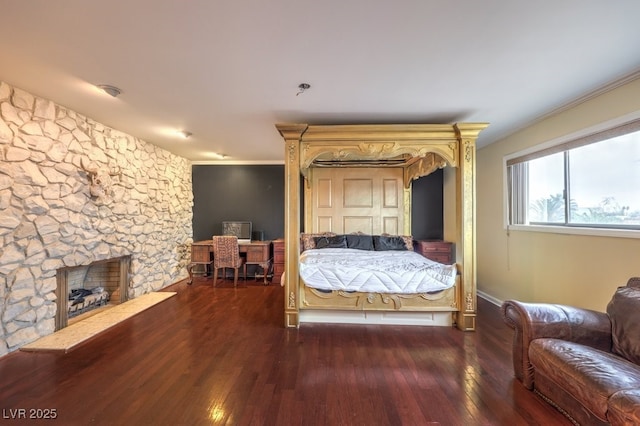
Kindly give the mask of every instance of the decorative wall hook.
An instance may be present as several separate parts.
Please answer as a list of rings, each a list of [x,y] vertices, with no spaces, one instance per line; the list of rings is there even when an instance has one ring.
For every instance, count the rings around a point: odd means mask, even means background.
[[[113,188],[112,189],[113,183],[112,177],[116,176],[120,176],[122,172],[120,167],[114,167],[109,169],[101,168],[82,157],[81,161],[81,165],[83,169],[88,175],[90,179],[90,195],[98,199],[102,199],[110,197],[114,195]]]

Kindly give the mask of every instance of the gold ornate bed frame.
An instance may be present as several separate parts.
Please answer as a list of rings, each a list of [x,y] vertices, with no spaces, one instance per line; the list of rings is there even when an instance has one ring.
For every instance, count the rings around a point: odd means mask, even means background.
[[[478,134],[489,125],[485,123],[458,123],[450,125],[430,124],[402,125],[333,125],[279,124],[275,126],[285,140],[285,311],[285,327],[298,327],[300,320],[300,311],[306,308],[405,311],[447,311],[453,313],[455,325],[462,330],[475,331],[476,303],[475,211],[476,207],[475,172],[475,145]],[[304,177],[305,184],[309,185],[309,170],[313,167],[348,167],[402,167],[405,194],[411,189],[411,181],[446,166],[455,168],[456,235],[454,240],[459,277],[455,288],[436,296],[414,296],[347,293],[338,296],[345,301],[337,303],[335,299],[307,288],[301,281],[298,272],[301,224],[300,175]],[[404,234],[410,234],[410,219],[404,222]]]

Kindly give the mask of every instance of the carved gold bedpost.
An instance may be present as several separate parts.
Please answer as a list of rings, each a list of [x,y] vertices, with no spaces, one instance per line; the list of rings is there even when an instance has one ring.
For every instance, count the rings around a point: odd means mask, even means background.
[[[285,141],[285,209],[284,213],[285,245],[285,274],[284,289],[285,293],[284,302],[284,319],[285,327],[299,327],[299,279],[298,266],[300,251],[300,139],[308,126],[304,124],[277,124],[276,127]]]
[[[456,172],[457,194],[456,207],[457,205],[458,235],[457,241],[459,245],[457,253],[462,256],[462,263],[461,278],[462,283],[459,303],[460,309],[457,315],[456,324],[460,330],[471,331],[476,330],[476,277],[477,273],[476,262],[476,218],[476,180],[475,176],[476,152],[476,140],[480,131],[487,127],[487,123],[459,123],[454,126],[460,143],[459,158],[459,165]]]

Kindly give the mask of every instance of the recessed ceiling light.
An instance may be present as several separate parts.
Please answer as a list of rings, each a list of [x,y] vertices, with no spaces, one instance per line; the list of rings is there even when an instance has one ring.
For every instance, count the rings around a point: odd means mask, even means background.
[[[219,159],[225,159],[229,157],[225,154],[223,154],[215,152],[210,152],[206,153],[206,155],[211,157],[215,157]]]
[[[113,97],[117,97],[118,96],[122,93],[121,89],[111,85],[101,84],[102,85],[97,85],[97,87],[106,93]]]

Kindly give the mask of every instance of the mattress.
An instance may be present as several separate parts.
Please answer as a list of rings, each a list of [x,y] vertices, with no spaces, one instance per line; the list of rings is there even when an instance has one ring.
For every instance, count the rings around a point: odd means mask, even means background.
[[[446,265],[432,261],[413,251],[372,251],[344,248],[307,249],[300,255],[299,274],[305,285],[321,290],[337,290],[367,292],[410,294],[436,292],[452,287],[455,283],[457,269],[455,265]]]

